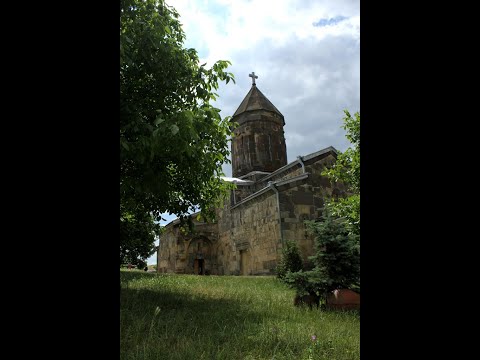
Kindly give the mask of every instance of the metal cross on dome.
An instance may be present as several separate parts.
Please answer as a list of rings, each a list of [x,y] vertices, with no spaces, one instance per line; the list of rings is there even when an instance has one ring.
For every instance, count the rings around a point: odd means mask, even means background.
[[[250,75],[249,73],[249,77],[252,77],[252,85],[256,85],[255,80],[256,78],[257,80],[258,76],[257,77],[253,71]]]

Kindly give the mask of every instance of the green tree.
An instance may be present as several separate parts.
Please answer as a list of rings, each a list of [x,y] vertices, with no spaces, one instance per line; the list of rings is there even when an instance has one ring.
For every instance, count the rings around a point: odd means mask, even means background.
[[[308,228],[315,236],[315,242],[316,250],[315,255],[309,258],[314,263],[315,267],[309,271],[287,272],[284,281],[291,287],[296,289],[298,295],[315,293],[323,297],[331,291],[338,288],[349,288],[360,292],[360,113],[356,112],[352,118],[348,110],[344,110],[343,127],[347,132],[346,136],[352,145],[344,152],[339,152],[336,162],[331,168],[325,170],[322,174],[326,176],[333,182],[342,182],[346,185],[349,195],[343,198],[335,199],[328,199],[324,208],[322,221],[316,222],[306,221]]]
[[[309,258],[315,265],[314,271],[318,273],[318,278],[322,279],[322,287],[324,291],[329,291],[340,288],[353,288],[358,289],[360,284],[360,253],[358,235],[350,231],[350,227],[345,218],[338,218],[333,216],[330,212],[328,208],[325,208],[322,221],[305,221],[309,230],[315,237],[315,255]]]
[[[345,218],[352,232],[360,236],[360,113],[356,112],[352,118],[348,110],[344,110],[345,116],[343,119],[344,123],[343,127],[347,132],[346,136],[352,145],[343,153],[339,152],[336,163],[330,168],[322,173],[335,182],[341,181],[346,185],[350,195],[344,198],[340,198],[336,200],[330,199],[327,204],[333,216]]]
[[[219,109],[209,103],[216,99],[219,81],[234,81],[233,74],[226,71],[230,61],[218,61],[210,68],[200,65],[197,53],[194,49],[184,48],[185,35],[179,21],[179,14],[162,0],[120,0],[120,172],[121,218],[125,219],[131,216],[141,220],[132,223],[121,221],[121,226],[128,226],[122,233],[130,233],[134,225],[146,228],[136,229],[136,233],[149,233],[149,227],[144,220],[150,215],[158,221],[163,213],[177,214],[180,218],[200,207],[207,218],[213,216],[213,208],[231,186],[220,179],[223,163],[228,162],[228,143],[231,132],[228,118],[221,118]],[[153,246],[152,237],[146,236],[142,240]],[[126,247],[132,245],[128,242],[120,244]]]
[[[342,288],[347,288],[359,291],[360,287],[360,254],[358,242],[358,235],[350,231],[349,225],[344,218],[337,218],[332,216],[328,207],[325,208],[322,221],[306,221],[307,227],[311,233],[315,235],[315,255],[308,258],[316,265],[311,271],[288,272],[285,277],[285,282],[297,290],[297,295],[304,295],[308,293],[315,293],[323,297],[332,290]]]
[[[140,210],[135,213],[129,213],[121,207],[120,226],[120,265],[122,265],[130,263],[137,266],[139,265],[143,267],[149,257],[154,254],[156,250],[155,241],[156,237],[160,234],[160,225],[155,222],[152,215],[147,212]]]
[[[184,215],[198,206],[207,213],[227,185],[219,177],[223,174],[221,165],[227,161],[230,131],[228,118],[222,119],[218,108],[213,107],[209,102],[217,98],[218,81],[233,81],[233,74],[224,71],[231,62],[219,60],[209,69],[199,63],[197,51],[183,47],[185,36],[178,18],[180,14],[160,0],[123,0],[121,4],[120,21],[120,162],[121,178],[120,185],[121,197],[124,202],[130,202],[135,206],[140,203],[158,219],[163,212]]]
[[[297,243],[293,241],[287,241],[282,249],[282,257],[276,268],[277,276],[279,279],[283,279],[288,272],[295,272],[299,271],[303,269],[303,262],[299,250]]]

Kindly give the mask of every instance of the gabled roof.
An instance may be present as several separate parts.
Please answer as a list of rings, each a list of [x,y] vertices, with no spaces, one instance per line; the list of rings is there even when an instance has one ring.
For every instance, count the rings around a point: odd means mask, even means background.
[[[236,111],[233,116],[236,116],[242,113],[247,111],[260,110],[265,110],[273,112],[279,114],[283,119],[283,115],[279,111],[265,96],[257,87],[254,83],[250,90],[245,97]]]
[[[281,173],[302,162],[310,160],[322,155],[326,154],[330,152],[335,153],[333,154],[338,154],[337,150],[334,147],[330,146],[328,147],[313,153],[303,156],[298,156],[296,160],[280,168],[260,179],[256,182],[262,182]]]

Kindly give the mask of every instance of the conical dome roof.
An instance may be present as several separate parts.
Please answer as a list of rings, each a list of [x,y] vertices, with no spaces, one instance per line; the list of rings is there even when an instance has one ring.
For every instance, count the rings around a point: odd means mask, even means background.
[[[234,114],[234,117],[244,112],[256,110],[265,110],[273,112],[279,114],[283,119],[283,115],[279,111],[265,96],[257,87],[254,83],[250,90],[247,94]]]

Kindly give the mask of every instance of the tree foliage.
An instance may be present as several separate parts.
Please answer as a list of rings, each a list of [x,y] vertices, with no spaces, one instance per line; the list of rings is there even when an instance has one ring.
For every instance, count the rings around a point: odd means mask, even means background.
[[[307,227],[315,236],[315,255],[309,258],[314,264],[314,268],[309,271],[286,272],[284,280],[289,286],[296,289],[298,295],[304,295],[314,293],[324,297],[332,290],[340,288],[349,288],[360,292],[360,115],[357,111],[352,118],[348,110],[344,110],[343,127],[347,132],[346,136],[352,145],[344,152],[339,152],[336,162],[331,168],[325,170],[322,174],[326,176],[333,182],[342,182],[346,185],[349,196],[337,199],[327,199],[323,212],[323,220],[315,222],[306,221]]]
[[[323,221],[307,221],[307,226],[310,232],[314,234],[315,238],[315,255],[310,258],[315,265],[314,271],[318,273],[325,291],[329,291],[341,288],[358,288],[360,283],[360,251],[358,235],[350,231],[348,224],[344,218],[334,218],[327,207],[324,211]]]
[[[287,241],[282,249],[282,257],[280,261],[277,266],[276,272],[279,279],[283,279],[286,276],[287,272],[295,272],[299,271],[303,269],[303,262],[299,250],[297,243],[293,241]]]
[[[140,204],[158,219],[165,212],[183,215],[199,206],[208,216],[208,211],[228,185],[219,178],[222,173],[222,164],[228,161],[228,141],[231,134],[228,118],[222,119],[218,108],[213,107],[209,102],[217,98],[218,81],[233,81],[233,74],[225,71],[230,61],[218,61],[209,69],[199,63],[197,51],[182,47],[185,37],[176,10],[162,1],[150,0],[123,0],[121,4],[120,21],[120,160],[121,180],[120,184],[121,198],[127,208],[135,207]]]
[[[350,196],[336,200],[332,199],[326,203],[333,215],[345,218],[349,226],[351,231],[360,236],[360,113],[356,112],[352,118],[348,110],[344,110],[345,116],[343,119],[344,123],[343,127],[347,132],[346,136],[352,145],[343,153],[339,152],[336,163],[331,168],[324,171],[323,174],[330,178],[333,182],[341,181],[347,186]]]
[[[333,217],[326,207],[322,221],[306,221],[307,227],[311,233],[315,235],[315,255],[308,258],[316,265],[311,271],[288,272],[285,277],[285,282],[297,290],[298,295],[315,293],[321,296],[325,296],[330,291],[341,288],[346,288],[353,289],[358,291],[360,287],[360,252],[359,248],[358,235],[350,231],[349,227],[345,219]]]
[[[233,74],[226,71],[230,61],[218,61],[210,68],[200,64],[196,50],[184,48],[185,34],[182,29],[177,11],[160,0],[121,0],[120,5],[120,186],[121,202],[121,258],[128,248],[130,254],[137,253],[142,256],[153,248],[152,226],[153,220],[160,220],[162,213],[176,214],[180,218],[199,207],[207,218],[212,216],[214,206],[231,186],[220,179],[223,163],[228,162],[228,143],[231,132],[228,118],[221,118],[219,109],[209,104],[218,96],[215,92],[220,81],[234,81]],[[127,234],[135,234],[134,239],[129,239]]]
[[[144,267],[147,259],[156,252],[155,239],[160,233],[160,225],[154,222],[153,216],[147,212],[141,210],[133,214],[125,211],[121,211],[120,222],[120,265],[131,263],[133,265]],[[122,206],[120,210],[124,210]]]

